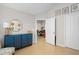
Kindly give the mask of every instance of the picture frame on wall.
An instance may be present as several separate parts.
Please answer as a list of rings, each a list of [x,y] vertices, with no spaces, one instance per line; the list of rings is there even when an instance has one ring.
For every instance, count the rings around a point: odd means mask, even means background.
[[[64,7],[66,8],[62,8],[62,16],[64,14],[68,14],[70,10],[69,11],[69,7]]]
[[[10,22],[10,26],[12,27],[14,32],[17,32],[21,30],[23,26],[22,27],[22,22],[20,20],[16,19],[12,19]]]
[[[71,12],[79,11],[79,4],[74,4],[72,5],[71,6]]]

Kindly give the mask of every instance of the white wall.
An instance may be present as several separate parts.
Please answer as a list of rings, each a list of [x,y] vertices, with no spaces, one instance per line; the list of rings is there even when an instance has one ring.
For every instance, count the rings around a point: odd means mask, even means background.
[[[3,23],[6,22],[7,22],[13,19],[17,19],[21,21],[23,25],[23,28],[18,32],[14,32],[11,34],[22,34],[27,33],[30,29],[33,33],[34,35],[34,31],[35,27],[34,29],[35,23],[33,16],[28,14],[22,13],[20,12],[7,7],[1,6],[0,9],[0,13],[1,11],[0,16],[0,35],[2,38],[4,34]],[[33,41],[34,41],[34,40],[33,39]]]
[[[48,11],[47,11],[45,12],[44,12],[35,16],[35,20],[46,20],[48,17]]]

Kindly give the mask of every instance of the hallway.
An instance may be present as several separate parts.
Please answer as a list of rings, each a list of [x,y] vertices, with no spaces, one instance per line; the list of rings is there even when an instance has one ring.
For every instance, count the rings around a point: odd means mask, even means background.
[[[32,46],[23,48],[18,50],[16,50],[15,55],[78,55],[79,53],[79,51],[68,48],[58,47],[60,46],[55,46],[45,43],[45,42],[44,38],[40,37],[38,39],[38,44],[33,44]]]

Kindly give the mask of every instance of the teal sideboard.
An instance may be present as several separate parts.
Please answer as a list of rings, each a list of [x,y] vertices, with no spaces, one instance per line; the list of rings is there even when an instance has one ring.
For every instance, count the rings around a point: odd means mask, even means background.
[[[31,46],[32,44],[32,34],[17,34],[15,35],[5,35],[4,38],[4,47],[15,47],[16,49],[21,48],[28,46]]]

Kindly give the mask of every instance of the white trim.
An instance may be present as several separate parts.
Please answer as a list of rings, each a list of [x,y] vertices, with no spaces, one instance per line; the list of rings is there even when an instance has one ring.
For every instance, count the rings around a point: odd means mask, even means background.
[[[79,50],[78,48],[74,48],[74,47],[67,46],[67,48],[70,48],[75,50]]]
[[[65,47],[64,45],[60,44],[57,43],[56,45],[58,46]]]
[[[34,43],[37,43],[37,20],[35,20],[35,38]]]
[[[67,45],[67,43],[66,40],[67,42],[66,37],[66,20],[64,19],[64,47],[68,46]],[[67,16],[65,15],[63,15],[63,17]]]

